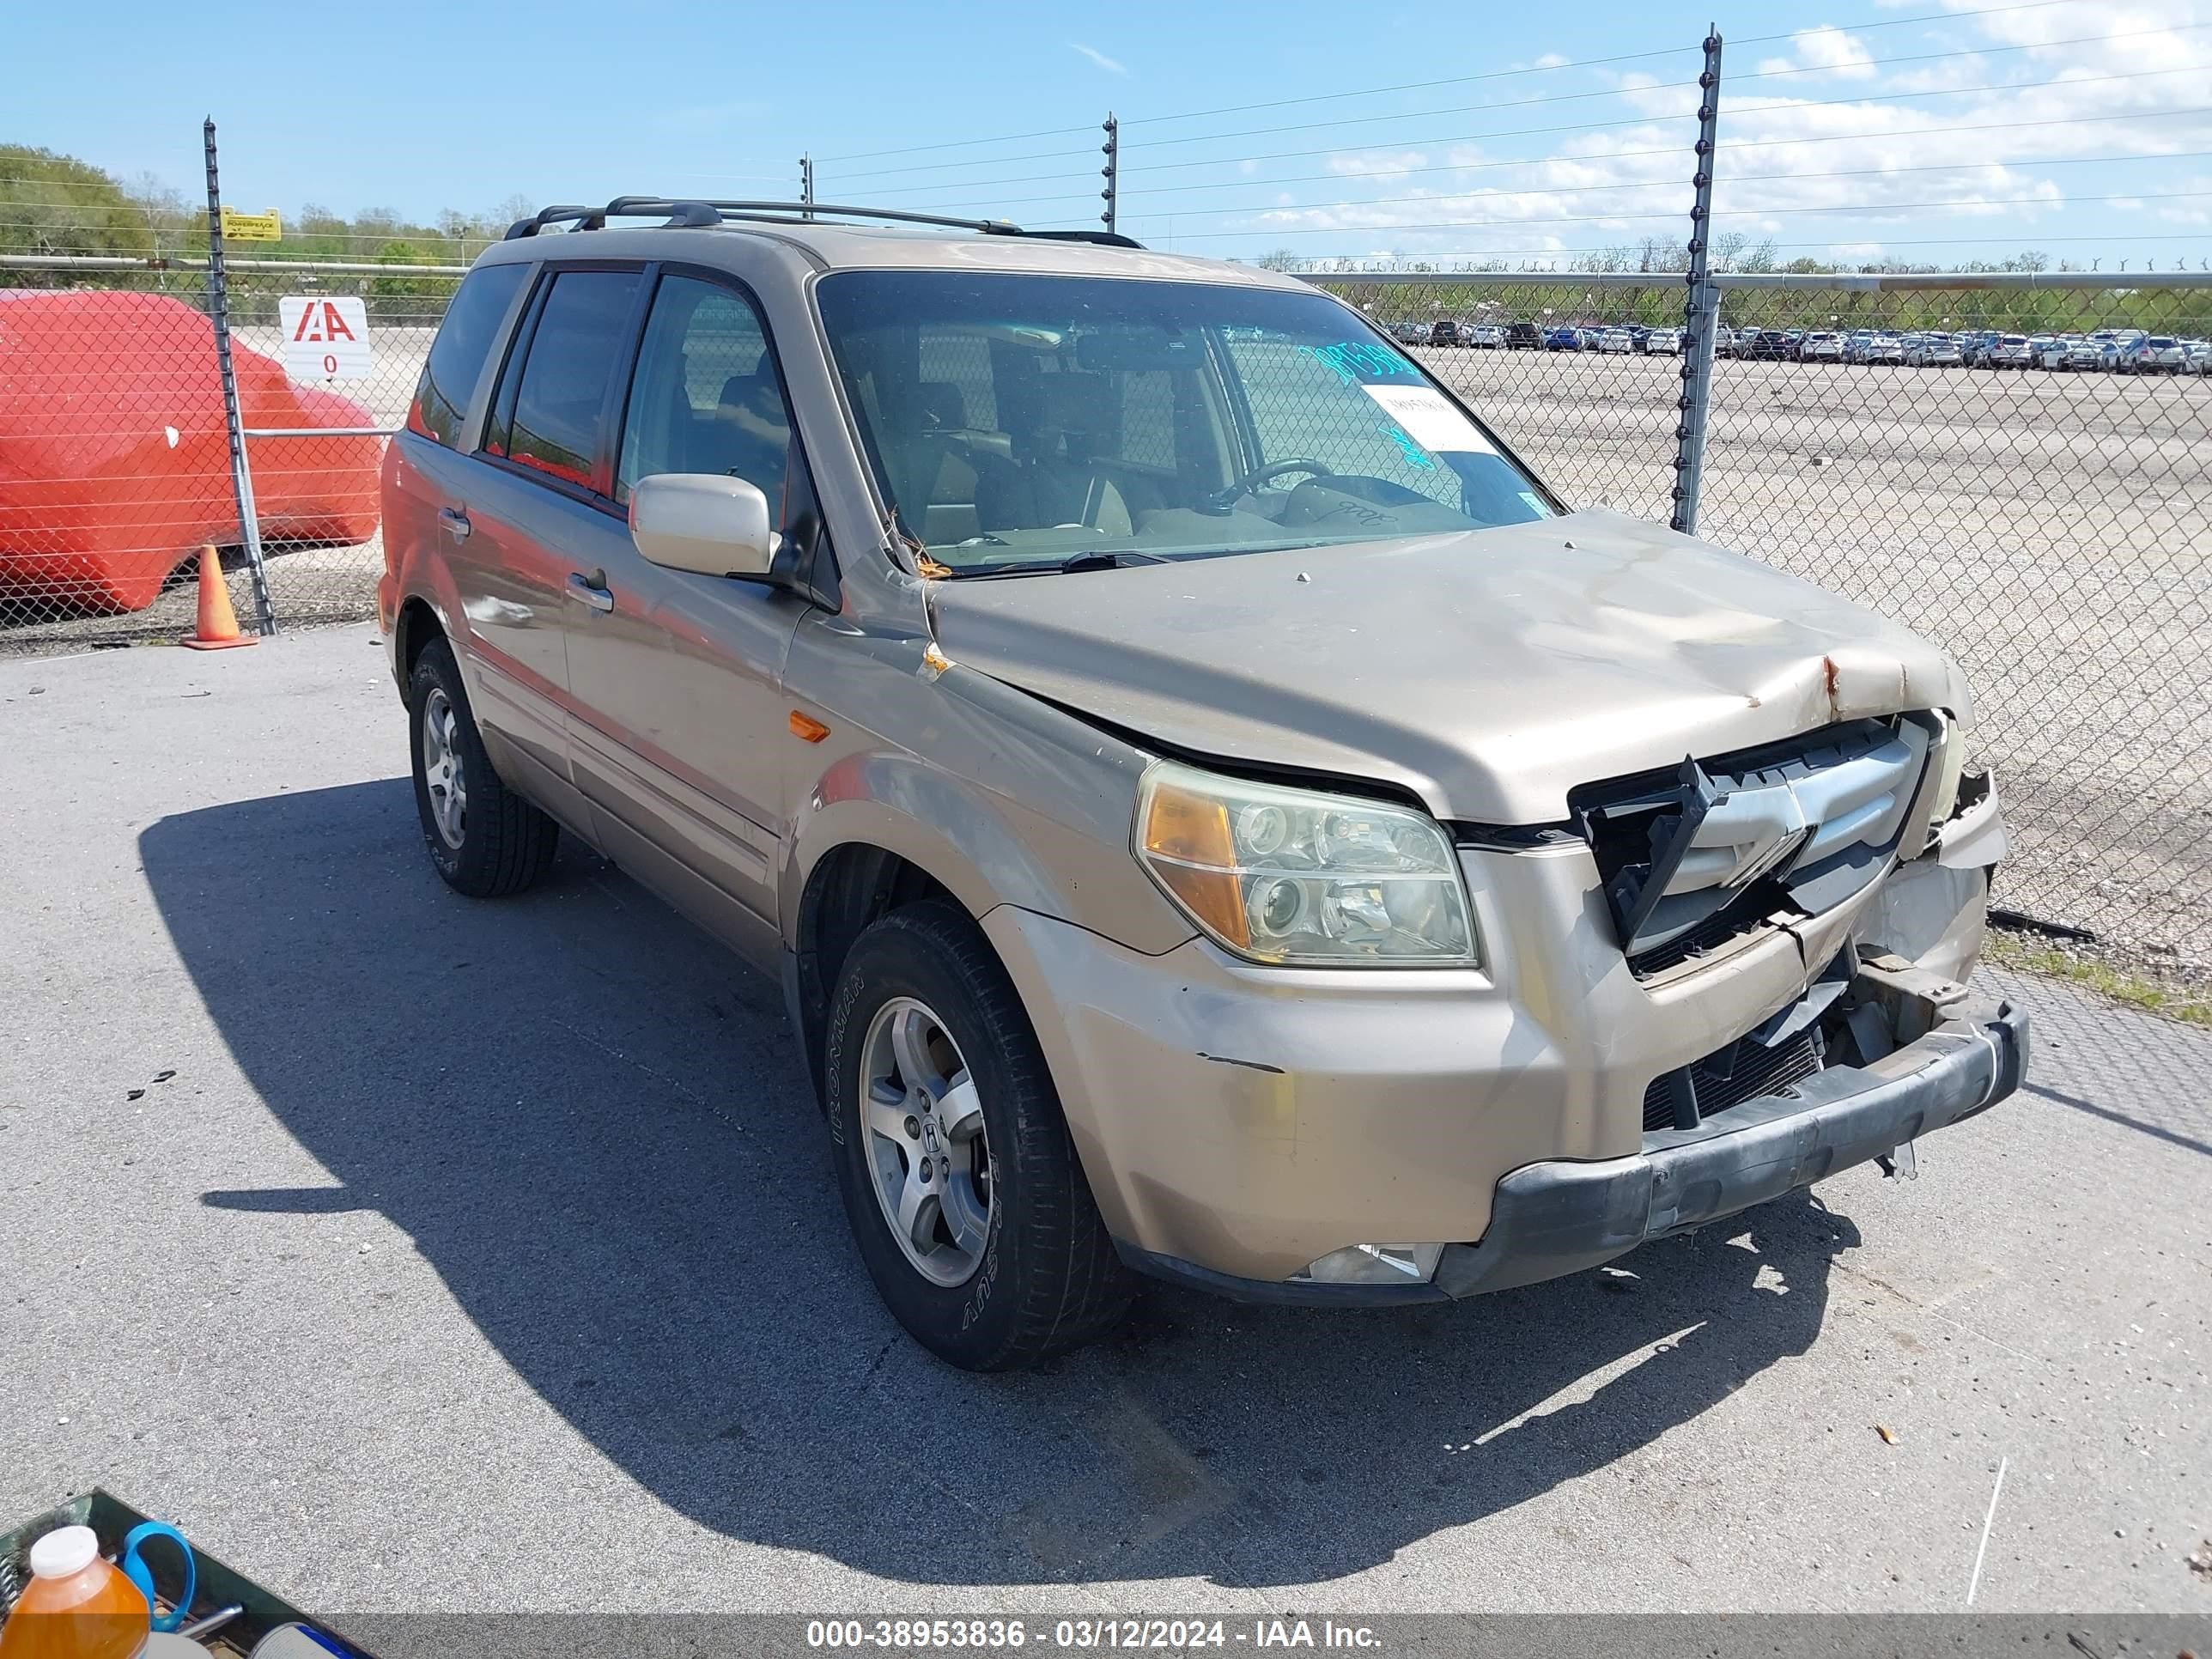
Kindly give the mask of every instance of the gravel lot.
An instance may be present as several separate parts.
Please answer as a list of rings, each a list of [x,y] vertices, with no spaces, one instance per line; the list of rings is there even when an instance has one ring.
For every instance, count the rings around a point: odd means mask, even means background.
[[[0,664],[10,775],[0,827],[15,856],[0,989],[14,1015],[0,1043],[0,1516],[27,1515],[94,1481],[180,1522],[205,1548],[331,1618],[410,1607],[781,1610],[1958,1609],[2002,1460],[2007,1470],[1977,1603],[1984,1609],[2212,1612],[2212,1585],[2184,1561],[2212,1531],[2212,1228],[2205,1206],[2212,1038],[2032,982],[2000,981],[2038,1020],[2031,1091],[1928,1146],[1917,1184],[1856,1170],[1802,1199],[1628,1258],[1629,1279],[1587,1275],[1438,1311],[1334,1318],[1152,1293],[1121,1339],[1033,1376],[981,1380],[945,1370],[896,1332],[855,1262],[779,996],[596,859],[571,851],[547,887],[512,903],[471,904],[441,887],[419,848],[394,692],[368,630],[350,626],[210,659],[164,651]]]
[[[1722,362],[1718,367],[1700,532],[1861,599],[1941,641],[1966,664],[1979,700],[1978,750],[1996,769],[2014,836],[1999,901],[2045,919],[2096,930],[2118,957],[2182,979],[2212,977],[2212,667],[2194,647],[2212,623],[2212,381],[2195,379]],[[1668,515],[1679,359],[1596,354],[1448,350],[1416,353],[1492,421],[1569,500],[1662,519]],[[269,562],[277,615],[295,624],[369,616],[381,545],[360,547],[283,550]],[[387,424],[401,421],[434,330],[381,325],[374,377],[342,388]],[[114,618],[0,629],[0,655],[116,635]],[[171,638],[190,628],[192,593],[187,585],[119,627],[132,637]],[[251,587],[234,560],[233,602],[250,618]],[[275,353],[276,331],[247,328],[241,342]]]

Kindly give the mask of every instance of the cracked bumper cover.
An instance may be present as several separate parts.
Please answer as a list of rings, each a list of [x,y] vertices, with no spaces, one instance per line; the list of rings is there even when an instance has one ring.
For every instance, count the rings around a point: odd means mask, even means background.
[[[1795,1094],[1748,1100],[1691,1131],[1649,1134],[1640,1153],[1615,1160],[1530,1163],[1504,1176],[1496,1187],[1489,1224],[1478,1242],[1448,1245],[1431,1283],[1360,1285],[1238,1279],[1170,1257],[1126,1248],[1123,1255],[1137,1269],[1243,1302],[1374,1307],[1440,1301],[1527,1285],[1600,1266],[1652,1239],[1733,1216],[1985,1110],[2018,1089],[2029,1048],[2027,1015],[2008,1003],[1977,1000],[1956,1004],[1923,1036],[1868,1067],[1832,1067],[1796,1085]]]

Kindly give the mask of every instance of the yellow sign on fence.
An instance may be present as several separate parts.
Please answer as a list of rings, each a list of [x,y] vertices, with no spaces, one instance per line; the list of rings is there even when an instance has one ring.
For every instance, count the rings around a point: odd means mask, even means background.
[[[282,236],[279,213],[274,209],[261,214],[241,213],[224,205],[221,210],[222,232],[227,240],[253,241],[278,241]]]

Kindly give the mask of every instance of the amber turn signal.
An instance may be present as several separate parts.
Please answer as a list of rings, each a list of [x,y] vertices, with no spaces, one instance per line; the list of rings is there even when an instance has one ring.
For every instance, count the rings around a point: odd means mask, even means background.
[[[1249,927],[1236,869],[1237,859],[1226,806],[1220,801],[1167,783],[1150,791],[1141,831],[1141,846],[1150,868],[1198,921],[1237,948],[1249,947]]]
[[[790,731],[803,740],[811,744],[822,742],[829,734],[830,728],[826,725],[796,709],[789,711],[787,720]]]

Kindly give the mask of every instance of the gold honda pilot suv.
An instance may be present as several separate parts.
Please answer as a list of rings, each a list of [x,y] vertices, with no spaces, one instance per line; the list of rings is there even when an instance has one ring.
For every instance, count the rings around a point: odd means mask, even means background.
[[[1967,990],[2003,831],[1990,778],[1968,768],[1969,695],[1954,663],[1917,635],[1776,569],[1644,521],[1565,507],[1463,403],[1352,308],[1291,276],[1146,250],[1125,239],[850,210],[633,198],[521,220],[460,284],[386,463],[382,617],[407,710],[423,838],[443,878],[477,897],[526,888],[573,833],[781,981],[813,1076],[856,1245],[890,1309],[917,1340],[958,1366],[1017,1366],[1098,1336],[1144,1273],[1254,1301],[1377,1306],[1462,1297],[1594,1267],[1651,1238],[1725,1218],[1986,1109],[2020,1086],[2027,1018]]]

